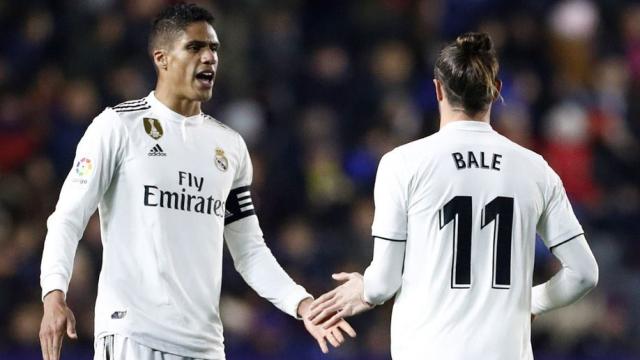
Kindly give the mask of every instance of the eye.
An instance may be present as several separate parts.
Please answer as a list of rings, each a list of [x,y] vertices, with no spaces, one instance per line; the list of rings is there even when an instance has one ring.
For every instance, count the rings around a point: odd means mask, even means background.
[[[199,47],[196,45],[191,44],[193,45],[187,45],[187,50],[190,52],[197,53],[199,51]]]

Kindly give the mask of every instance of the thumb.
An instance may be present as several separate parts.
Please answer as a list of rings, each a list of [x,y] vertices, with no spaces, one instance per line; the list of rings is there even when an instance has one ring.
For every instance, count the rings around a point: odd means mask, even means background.
[[[334,280],[341,281],[345,281],[349,279],[350,275],[350,274],[343,272],[335,274],[333,274],[332,277]]]
[[[68,310],[67,317],[67,335],[72,339],[77,339],[76,326],[76,322],[75,317],[71,311],[72,310]]]

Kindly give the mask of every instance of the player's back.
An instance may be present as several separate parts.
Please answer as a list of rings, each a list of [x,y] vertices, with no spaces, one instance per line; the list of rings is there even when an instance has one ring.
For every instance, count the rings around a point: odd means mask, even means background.
[[[530,303],[536,227],[544,211],[549,181],[549,168],[541,157],[515,144],[493,131],[488,124],[475,121],[455,121],[434,135],[400,147],[387,155],[385,161],[393,161],[398,180],[404,190],[407,213],[406,252],[401,289],[395,301],[392,322],[392,354],[395,359],[532,359],[530,344]]]

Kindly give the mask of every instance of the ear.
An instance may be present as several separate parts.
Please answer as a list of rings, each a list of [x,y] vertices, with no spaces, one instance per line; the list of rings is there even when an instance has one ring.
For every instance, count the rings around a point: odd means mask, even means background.
[[[435,79],[433,79],[433,81],[435,88],[436,97],[439,103],[440,102],[444,100],[444,94],[441,82],[439,80]]]
[[[502,88],[502,81],[498,79],[496,79],[495,84],[498,93],[496,97],[496,98],[500,98],[502,96],[500,95]]]
[[[159,71],[162,70],[166,70],[168,66],[168,62],[166,51],[162,49],[157,49],[153,51],[153,59],[155,64]]]

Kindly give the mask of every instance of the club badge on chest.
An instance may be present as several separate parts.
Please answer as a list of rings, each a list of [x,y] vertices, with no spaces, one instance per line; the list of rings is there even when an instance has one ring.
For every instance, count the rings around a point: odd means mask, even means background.
[[[215,149],[215,164],[218,169],[223,172],[226,172],[228,168],[228,160],[226,156],[225,155],[224,150],[219,147]]]
[[[159,120],[152,118],[143,118],[143,122],[144,128],[146,133],[155,140],[157,140],[161,137],[163,136],[163,129],[161,125]]]

